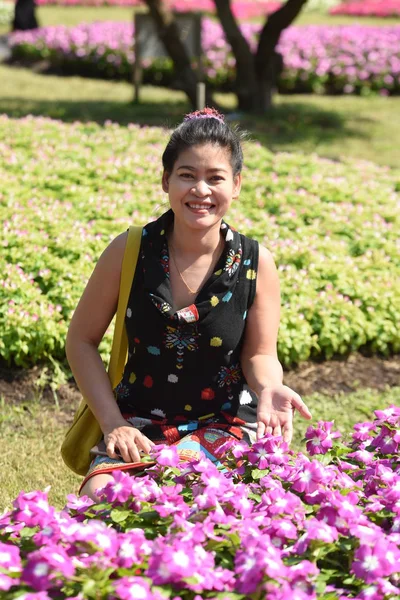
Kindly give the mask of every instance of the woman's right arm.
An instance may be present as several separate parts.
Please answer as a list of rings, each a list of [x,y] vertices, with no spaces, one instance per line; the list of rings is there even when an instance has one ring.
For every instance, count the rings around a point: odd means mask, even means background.
[[[103,432],[109,455],[116,459],[115,448],[118,448],[123,458],[127,462],[140,460],[139,449],[149,452],[152,443],[136,429],[130,426],[122,416],[115,399],[109,378],[99,353],[98,347],[117,309],[123,257],[128,235],[126,231],[113,240],[100,257],[74,313],[69,328],[66,341],[66,355],[75,379],[79,388],[96,418]]]

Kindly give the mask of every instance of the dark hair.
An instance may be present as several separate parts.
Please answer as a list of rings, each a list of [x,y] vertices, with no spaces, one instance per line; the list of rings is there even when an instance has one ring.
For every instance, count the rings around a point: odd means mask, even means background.
[[[243,166],[243,154],[241,144],[244,134],[236,128],[231,127],[224,121],[224,117],[217,110],[210,108],[206,108],[200,111],[196,111],[187,115],[182,123],[174,130],[162,156],[162,161],[165,172],[171,173],[175,163],[180,153],[191,147],[209,143],[225,148],[229,149],[230,155],[230,160],[234,176],[239,174]]]

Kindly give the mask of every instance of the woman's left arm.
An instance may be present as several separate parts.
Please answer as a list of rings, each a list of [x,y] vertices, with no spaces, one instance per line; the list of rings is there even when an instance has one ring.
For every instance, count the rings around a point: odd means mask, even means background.
[[[283,370],[277,355],[277,340],[280,317],[280,288],[277,270],[271,253],[265,248],[260,246],[255,300],[248,313],[246,326],[244,343],[241,356],[241,366],[249,387],[255,392],[258,398],[257,419],[257,440],[267,434],[282,435],[289,444],[293,433],[293,413],[296,408],[304,418],[311,419],[311,414],[307,407],[298,394],[283,384]]]

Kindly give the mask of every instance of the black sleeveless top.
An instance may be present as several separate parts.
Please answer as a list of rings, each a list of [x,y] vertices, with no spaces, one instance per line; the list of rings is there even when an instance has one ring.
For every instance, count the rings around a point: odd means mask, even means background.
[[[180,422],[214,423],[245,422],[254,423],[256,419],[256,396],[247,387],[240,363],[247,314],[255,296],[258,261],[258,243],[238,233],[222,221],[221,231],[225,239],[225,247],[213,273],[199,292],[193,304],[176,312],[172,309],[172,297],[169,276],[169,257],[166,233],[173,223],[174,215],[170,209],[157,220],[145,226],[135,275],[129,298],[125,322],[129,341],[128,358],[122,379],[114,391],[120,409],[125,418],[132,416],[143,418],[143,423],[171,425]]]

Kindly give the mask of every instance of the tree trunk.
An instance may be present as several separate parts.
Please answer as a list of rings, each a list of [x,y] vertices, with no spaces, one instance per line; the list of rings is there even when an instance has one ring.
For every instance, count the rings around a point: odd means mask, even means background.
[[[231,9],[230,0],[214,0],[217,11],[217,15],[223,28],[225,35],[235,57],[236,63],[236,72],[235,91],[237,95],[239,110],[254,112],[257,102],[258,87],[254,65],[254,58],[249,45],[247,41],[243,35]]]
[[[279,76],[283,68],[283,60],[281,55],[275,50],[283,30],[291,24],[300,12],[307,0],[287,0],[286,4],[269,16],[260,34],[258,46],[255,58],[255,66],[256,76],[260,92],[260,100],[258,110],[264,113],[272,104],[272,99],[277,87]]]
[[[12,29],[13,31],[22,30],[24,31],[34,29],[38,27],[38,23],[36,18],[35,11],[36,6],[34,0],[17,0],[15,7],[14,20],[13,19]]]
[[[283,30],[291,24],[307,0],[290,0],[268,18],[261,32],[256,53],[253,55],[248,43],[244,37],[234,16],[231,9],[230,0],[214,0],[219,19],[236,60],[236,91],[239,109],[251,112],[264,112],[271,106],[273,97],[277,87],[278,78],[283,66],[283,61],[281,56],[275,49]]]
[[[178,34],[178,29],[171,11],[167,7],[163,0],[144,0],[156,25],[159,36],[163,43],[169,55],[173,61],[175,70],[182,82],[183,91],[186,93],[193,107],[196,108],[196,103],[198,76],[192,67],[191,62],[185,47]],[[206,98],[206,103],[211,103],[211,98],[207,93]]]

